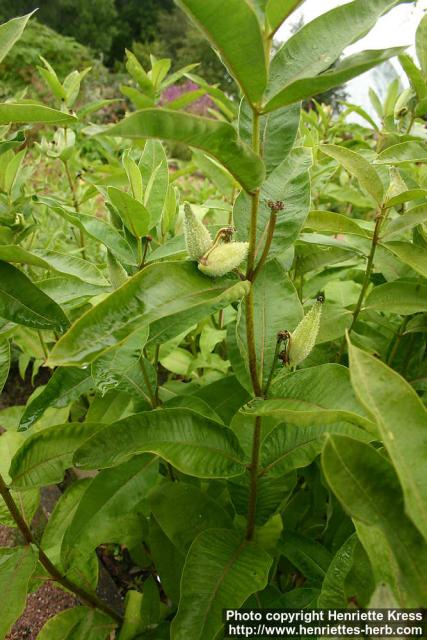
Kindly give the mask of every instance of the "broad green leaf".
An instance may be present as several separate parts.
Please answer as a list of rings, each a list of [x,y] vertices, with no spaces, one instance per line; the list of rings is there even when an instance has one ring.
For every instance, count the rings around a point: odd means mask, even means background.
[[[14,18],[0,25],[0,62],[2,62],[6,55],[21,36],[29,19],[34,12],[28,14],[21,17]]]
[[[267,176],[278,166],[284,161],[291,151],[297,135],[300,121],[300,113],[301,107],[299,103],[284,107],[268,114],[260,116],[260,137],[262,141],[263,151],[263,158],[266,168]],[[252,110],[244,98],[241,102],[239,113],[239,133],[243,142],[250,145],[252,140],[252,123],[253,119]]]
[[[371,234],[367,230],[363,228],[353,219],[346,216],[346,215],[334,212],[321,210],[314,210],[309,213],[305,223],[305,228],[310,229],[318,233],[349,234],[369,238]]]
[[[120,102],[120,99],[102,99],[91,102],[87,103],[84,107],[78,110],[77,114],[80,120],[84,119],[87,116],[103,108],[104,107],[117,102]]]
[[[41,547],[54,565],[72,581],[87,590],[92,591],[97,588],[99,568],[96,555],[83,559],[79,558],[65,571],[61,556],[61,548],[64,536],[73,518],[79,503],[88,486],[91,482],[91,478],[86,478],[72,483],[60,497],[54,508],[44,529],[41,541]],[[23,495],[30,493],[26,490]]]
[[[317,76],[304,76],[291,82],[269,100],[264,108],[264,112],[269,112],[279,108],[319,94],[327,91],[346,82],[395,56],[400,55],[405,49],[401,47],[387,49],[367,51],[351,55],[339,62],[329,70],[324,72]]]
[[[357,541],[357,537],[354,533],[339,549],[333,558],[326,572],[323,582],[317,605],[320,608],[347,608],[348,604],[345,587],[345,581],[352,567],[354,560],[354,552]]]
[[[33,518],[40,504],[40,494],[39,490],[33,490],[20,492],[11,491],[11,495],[24,519],[28,526],[30,526]],[[2,498],[0,498],[0,524],[9,527],[16,528],[17,526],[8,508]]]
[[[427,204],[423,204],[412,208],[398,217],[388,221],[386,225],[383,228],[381,234],[381,239],[388,238],[397,234],[400,234],[410,229],[419,224],[423,224],[427,219]]]
[[[266,4],[266,16],[270,30],[270,37],[273,36],[280,26],[304,0],[268,0]]]
[[[120,629],[118,640],[132,640],[141,635],[144,630],[144,627],[141,614],[142,605],[144,596],[141,592],[130,590],[126,592],[125,603],[125,607],[123,623]],[[144,592],[145,590],[146,580],[144,583]]]
[[[374,198],[377,203],[381,205],[384,194],[384,189],[381,180],[374,167],[361,155],[347,148],[329,144],[320,146],[320,150],[327,155],[333,158],[347,170],[352,175],[357,179],[361,187]]]
[[[29,545],[24,547],[6,548],[0,548],[0,591],[2,598],[0,624],[0,639],[3,640],[13,624],[22,613],[25,607],[28,585],[31,577],[36,567],[38,555],[35,547]]]
[[[343,302],[340,295],[340,289],[337,290],[336,300],[326,300],[323,306],[320,322],[319,332],[316,341],[316,345],[331,341],[344,336],[352,321],[352,312],[348,309],[343,307]],[[351,281],[341,283],[344,285],[348,284],[349,293],[352,295],[353,291],[358,292],[361,290],[357,288],[357,283]],[[346,294],[346,290],[343,286],[343,299]],[[330,289],[327,294],[330,295]],[[330,284],[333,285],[332,281]]]
[[[154,87],[152,82],[149,76],[143,67],[139,62],[136,56],[130,51],[126,49],[127,62],[126,63],[126,68],[129,73],[143,91],[151,97],[154,97]]]
[[[65,112],[59,111],[41,104],[29,102],[4,103],[0,104],[0,124],[23,123],[59,124],[64,125],[72,124],[77,122],[77,118]]]
[[[260,103],[267,82],[267,66],[266,55],[261,30],[258,20],[249,3],[238,0],[215,0],[214,6],[195,0],[177,0],[177,4],[186,12],[202,31],[211,43],[230,73],[240,86],[243,92],[252,104]]]
[[[387,208],[391,207],[395,207],[399,205],[413,200],[422,199],[427,197],[427,190],[423,189],[411,189],[404,191],[399,194],[394,196],[387,200],[386,199],[385,205]]]
[[[229,424],[236,412],[250,397],[247,391],[240,384],[235,376],[226,376],[203,387],[193,395],[207,402],[216,413],[223,420],[225,424]]]
[[[427,285],[415,282],[395,280],[397,281],[385,283],[374,288],[367,297],[364,304],[364,308],[387,312],[396,313],[407,316],[420,312],[427,312]]]
[[[134,640],[142,637],[153,638],[150,629],[160,639],[169,638],[160,633],[158,628],[160,617],[160,597],[158,583],[151,575],[148,579],[144,580],[143,589],[143,593],[131,590],[127,591],[125,601],[125,607],[124,620],[117,640]]]
[[[121,84],[120,87],[120,92],[132,101],[138,109],[149,108],[153,106],[153,99],[145,95],[137,89],[133,87]]]
[[[52,365],[82,363],[88,363],[94,360],[100,352],[121,342],[130,334],[150,324],[152,337],[159,341],[179,335],[184,329],[193,325],[199,320],[241,298],[247,293],[247,283],[223,279],[211,279],[201,275],[195,264],[187,262],[165,262],[150,265],[131,278],[122,286],[77,320],[66,334],[57,343],[51,353],[49,360]]]
[[[399,581],[405,595],[403,606],[420,606],[427,599],[427,586],[425,580],[427,560],[427,547],[420,533],[404,513],[403,497],[397,476],[387,458],[371,446],[343,436],[334,435],[329,437],[325,445],[322,456],[322,464],[325,477],[329,485],[345,509],[355,520],[356,526],[358,522],[371,529],[373,533],[379,530],[385,537],[390,546],[390,550],[399,570]]]
[[[81,82],[90,71],[92,67],[87,67],[80,72],[76,70],[70,72],[64,80],[63,85],[66,92],[66,98],[65,102],[66,106],[70,109],[74,104],[79,94]]]
[[[398,165],[403,163],[414,162],[427,162],[427,152],[426,145],[420,142],[414,141],[408,141],[406,142],[402,142],[391,146],[387,148],[379,154],[376,160],[377,164],[394,164]]]
[[[56,276],[37,281],[37,286],[58,304],[71,307],[78,306],[93,297],[99,294],[105,294],[105,287],[85,283],[73,277],[68,276],[66,277]]]
[[[350,344],[349,348],[350,362],[350,374],[354,390],[360,401],[376,422],[381,436],[401,483],[404,496],[406,511],[427,540],[427,477],[426,470],[427,448],[427,435],[426,431],[427,413],[418,395],[407,381],[379,360]]]
[[[396,602],[402,606],[407,606],[407,594],[405,594],[401,580],[399,568],[389,542],[384,532],[379,526],[375,527],[363,523],[359,520],[354,520],[354,523],[357,535],[369,559],[375,584],[380,585],[387,585],[391,589],[392,593],[396,600],[394,606],[396,606]]]
[[[168,109],[175,109],[177,110],[184,109],[204,95],[206,95],[206,91],[202,88],[203,89],[198,89],[191,91],[186,92],[174,100],[168,103]]]
[[[257,527],[268,526],[274,524],[271,520],[275,514],[277,515],[295,488],[297,479],[295,472],[279,478],[267,477],[263,476],[259,477],[257,485],[257,499],[255,519],[255,523]],[[249,499],[251,491],[249,473],[229,480],[227,484],[229,493],[236,511],[240,516],[247,517]],[[262,532],[258,529],[256,533],[256,540],[258,532],[262,537]]]
[[[109,199],[117,210],[120,217],[129,231],[137,238],[147,235],[150,227],[150,216],[149,212],[144,205],[129,194],[114,187],[108,187],[107,191]]]
[[[110,637],[116,625],[107,615],[96,609],[92,609],[82,606],[77,606],[60,612],[47,621],[37,636],[37,640],[88,640],[106,640]]]
[[[230,516],[219,503],[196,486],[185,483],[168,482],[160,486],[150,494],[150,503],[153,514],[160,526],[170,539],[183,553],[187,551],[196,536],[204,530],[214,528],[233,529],[232,520]]]
[[[168,189],[169,181],[169,177],[168,160],[162,143],[157,140],[149,140],[146,141],[139,165],[142,174],[144,190],[144,204],[148,211],[151,217],[151,228],[156,226],[160,219],[162,214]]]
[[[69,207],[63,205],[52,198],[46,197],[39,197],[38,202],[45,205],[72,224],[76,226],[91,237],[103,244],[116,256],[126,264],[134,266],[138,265],[137,256],[125,238],[111,225],[95,216],[81,213],[77,215],[75,211]]]
[[[425,277],[427,277],[427,252],[425,248],[409,242],[397,241],[391,241],[380,244],[402,262],[410,266],[415,271]]]
[[[61,553],[65,566],[69,566],[73,559],[87,556],[101,543],[125,541],[129,534],[124,526],[126,517],[130,517],[132,525],[137,528],[138,508],[142,501],[155,484],[158,474],[158,462],[155,457],[148,455],[141,455],[134,458],[112,469],[104,470],[97,474],[87,487],[79,502],[71,522],[64,535]],[[130,534],[135,535],[131,529]]]
[[[374,26],[381,15],[400,2],[398,0],[357,0],[335,8],[328,12],[323,14],[300,29],[289,39],[282,46],[273,58],[270,69],[270,80],[267,89],[267,94],[270,99],[294,81],[303,78],[313,78],[330,67],[338,59],[345,48],[363,36]]]
[[[123,344],[108,350],[93,362],[91,368],[93,380],[97,388],[104,394],[111,389],[116,389],[124,392],[135,398],[144,398],[149,404],[152,400],[157,382],[156,372],[152,364],[140,354],[148,336],[147,329],[134,334]]]
[[[86,422],[101,422],[105,424],[109,424],[118,420],[124,416],[129,414],[130,397],[124,393],[113,390],[108,392],[103,396],[96,395],[90,404],[86,418]]]
[[[0,262],[0,316],[15,323],[37,329],[45,329],[56,328],[63,331],[69,324],[68,319],[60,306],[44,293],[21,271],[7,262]]]
[[[26,264],[73,276],[84,282],[95,285],[104,286],[109,285],[97,267],[89,262],[78,257],[52,251],[46,251],[34,249],[31,252],[18,245],[0,245],[0,260],[7,262]]]
[[[426,97],[421,100],[417,104],[415,109],[415,113],[416,117],[424,118],[427,112],[427,97]]]
[[[66,91],[61,82],[60,82],[56,73],[52,66],[49,63],[43,56],[39,56],[45,67],[37,67],[40,74],[42,76],[51,92],[57,99],[65,101],[67,96]]]
[[[192,158],[198,169],[216,185],[220,192],[225,196],[230,196],[232,190],[238,186],[236,182],[228,172],[216,161],[200,151],[194,150],[193,153]],[[176,212],[176,203],[172,201],[171,211]],[[172,223],[169,227],[172,231],[174,227]],[[176,194],[174,192],[172,196],[173,198]],[[164,211],[163,216],[166,215]]]
[[[322,583],[328,568],[332,559],[330,552],[323,546],[319,543],[304,535],[295,533],[291,531],[286,531],[279,545],[280,553],[286,556],[299,571],[308,579],[313,583]]]
[[[129,152],[125,152],[122,157],[122,163],[127,175],[132,195],[137,201],[142,202],[143,200],[143,186],[142,175],[139,167],[135,161],[130,155]]]
[[[26,439],[13,458],[9,472],[12,479],[12,488],[17,489],[28,489],[61,482],[66,469],[72,466],[72,459],[75,451],[82,443],[105,425],[96,423],[67,423],[47,428],[33,434]]]
[[[12,159],[8,164],[5,171],[4,180],[4,189],[10,196],[14,186],[18,177],[19,177],[26,154],[26,148],[15,154]]]
[[[203,532],[197,537],[190,548],[184,567],[181,584],[181,597],[177,614],[173,621],[171,631],[171,640],[213,640],[223,625],[223,608],[239,608],[252,593],[262,590],[266,586],[271,562],[271,557],[254,543],[243,540],[237,533],[222,529],[211,529]]]
[[[242,409],[246,413],[259,414],[267,414],[276,415],[285,422],[305,426],[312,424],[325,424],[337,422],[349,422],[363,426],[371,432],[376,427],[367,418],[364,410],[357,400],[351,385],[348,369],[340,365],[330,363],[299,370],[290,374],[286,369],[274,379],[270,388],[269,399],[264,401],[258,400],[253,401]]]
[[[352,103],[348,102],[344,100],[338,102],[347,108],[343,115],[348,115],[352,113],[356,113],[372,127],[375,131],[379,131],[379,127],[373,118],[369,114],[366,110],[359,105],[356,105]]]
[[[191,115],[186,113],[163,109],[143,109],[132,114],[117,124],[109,128],[104,132],[110,136],[138,139],[145,138],[157,138],[185,143],[191,146],[201,149],[219,161],[236,179],[250,193],[262,183],[264,176],[264,166],[260,158],[246,145],[239,141],[236,130],[229,124],[225,122]]]
[[[294,286],[281,265],[273,259],[266,264],[254,283],[253,294],[255,337],[257,364],[262,386],[267,382],[272,366],[277,366],[278,362],[273,363],[274,356],[276,348],[278,331],[286,329],[293,331],[303,316],[303,310]],[[246,337],[246,302],[244,299],[240,309],[237,330],[237,336],[240,350],[247,364],[248,360]]]
[[[337,7],[313,20],[299,30],[281,46],[272,61],[270,71],[270,80],[267,92],[269,97],[276,94],[285,86],[298,79],[315,76],[326,70],[337,60],[344,49],[364,35],[375,25],[379,17],[398,3],[398,0],[354,0],[353,2]]]
[[[184,407],[196,412],[203,416],[224,425],[223,421],[213,408],[208,403],[197,396],[193,395],[179,395],[173,397],[164,404],[165,408],[178,407]]]
[[[312,155],[310,150],[306,148],[294,148],[288,156],[271,173],[263,184],[260,194],[260,203],[257,221],[257,252],[259,257],[265,236],[266,229],[270,216],[270,210],[267,204],[268,200],[284,202],[284,210],[278,213],[272,245],[269,256],[280,260],[289,246],[296,240],[302,228],[309,210],[310,202],[310,184],[309,173],[312,163]],[[246,241],[249,235],[250,217],[248,213],[250,205],[249,195],[241,193],[235,203],[233,215],[237,230],[237,236],[239,240]]]
[[[3,339],[3,337],[0,341],[0,393],[1,393],[7,380],[9,372],[10,364],[10,344],[8,339]]]
[[[161,583],[163,590],[177,607],[180,595],[180,582],[185,558],[163,531],[154,518],[151,518],[150,524],[149,537],[148,541],[152,558],[159,574],[162,576]],[[169,634],[166,639],[169,640]]]
[[[156,453],[182,472],[202,478],[217,477],[229,477],[243,473],[242,452],[233,431],[188,409],[174,408],[140,413],[107,426],[82,446],[75,454],[74,463],[78,468],[94,469],[114,466],[140,453],[147,452]]]
[[[407,54],[399,55],[399,60],[418,98],[420,102],[427,97],[427,85],[422,73],[416,65],[411,57]]]
[[[404,334],[408,333],[427,332],[427,318],[426,314],[419,314],[411,318],[406,325]]]
[[[365,432],[351,425],[329,424],[312,424],[312,419],[307,427],[290,423],[278,425],[266,436],[262,444],[261,453],[261,473],[270,475],[274,477],[280,477],[298,468],[308,466],[317,456],[320,452],[326,435],[336,433],[350,436],[367,442],[373,438]]]
[[[419,62],[422,70],[425,77],[427,77],[427,18],[425,14],[419,24],[416,33],[416,51]]]
[[[343,409],[333,409],[327,407],[329,398],[318,404],[309,400],[305,401],[300,397],[292,397],[272,398],[265,400],[256,399],[244,406],[241,410],[245,415],[271,416],[290,424],[300,427],[307,427],[312,424],[319,425],[333,425],[340,422],[342,430],[342,423],[348,423],[365,428],[368,432],[373,432],[375,425],[361,414]],[[331,428],[339,430],[339,425]],[[363,439],[363,431],[359,435]],[[358,433],[358,429],[353,433]]]
[[[90,373],[86,370],[74,367],[56,369],[47,384],[39,394],[28,403],[22,416],[20,422],[19,431],[24,431],[31,427],[43,414],[50,407],[60,408],[65,407],[85,393],[89,391],[93,386],[93,382],[91,378]]]

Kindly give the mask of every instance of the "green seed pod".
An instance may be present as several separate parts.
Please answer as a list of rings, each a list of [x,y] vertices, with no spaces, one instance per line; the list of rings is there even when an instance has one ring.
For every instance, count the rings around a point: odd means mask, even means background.
[[[289,366],[296,366],[306,358],[310,353],[315,345],[320,325],[322,306],[324,299],[323,295],[319,295],[316,302],[305,316],[300,322],[290,337],[288,355]]]
[[[220,277],[238,267],[242,261],[246,258],[249,247],[249,242],[231,242],[224,244],[220,244],[207,253],[199,262],[199,270],[206,275],[213,277]]]
[[[197,260],[201,258],[209,249],[212,245],[213,241],[208,230],[202,222],[198,220],[190,206],[186,203],[184,206],[184,211],[185,215],[184,220],[184,233],[187,251],[191,259]]]

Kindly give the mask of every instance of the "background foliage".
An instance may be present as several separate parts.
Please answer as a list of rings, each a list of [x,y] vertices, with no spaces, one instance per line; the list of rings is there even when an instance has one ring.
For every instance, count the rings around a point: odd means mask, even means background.
[[[224,636],[222,608],[419,607],[426,606],[427,534],[426,343],[427,207],[427,15],[417,29],[414,57],[401,47],[343,56],[346,47],[364,35],[398,0],[352,1],[309,22],[270,54],[274,33],[300,2],[217,0],[215,13],[201,0],[179,0],[178,5],[204,33],[235,81],[233,94],[204,80],[193,63],[176,70],[169,59],[151,55],[144,66],[130,49],[107,97],[92,93],[90,77],[109,72],[101,68],[55,69],[47,58],[37,58],[28,94],[11,85],[0,105],[0,388],[4,390],[0,412],[0,523],[16,530],[15,545],[0,549],[0,640],[24,609],[27,595],[48,579],[77,597],[79,605],[52,618],[39,633],[38,640],[53,640],[66,632],[76,638],[213,640]],[[313,92],[327,91],[397,55],[409,88],[393,79],[383,100],[371,89],[375,119],[359,105],[347,103],[341,113],[312,99]],[[0,61],[6,70],[34,17],[27,15],[0,25]],[[101,565],[114,576],[115,602],[98,596]],[[40,507],[47,486],[57,494],[55,508],[46,515]],[[311,110],[300,109],[310,99]]]

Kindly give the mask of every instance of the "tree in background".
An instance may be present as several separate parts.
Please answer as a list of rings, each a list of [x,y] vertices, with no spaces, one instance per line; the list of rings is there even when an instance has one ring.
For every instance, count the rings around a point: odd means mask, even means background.
[[[125,47],[134,49],[143,64],[148,64],[150,52],[159,57],[170,57],[175,67],[181,66],[195,62],[200,62],[200,73],[211,83],[220,83],[221,87],[231,89],[232,84],[222,65],[201,34],[190,22],[182,12],[176,8],[172,0],[13,0],[0,0],[0,21],[4,21],[18,15],[22,15],[38,8],[37,20],[47,25],[62,35],[71,36],[78,42],[102,54],[104,64],[115,69],[123,63]]]
[[[115,0],[12,0],[0,0],[0,15],[1,21],[12,18],[18,15],[22,15],[38,8],[37,19],[63,35],[74,37],[77,41],[108,57],[113,43],[113,39],[117,36],[120,19],[116,6]]]
[[[158,36],[158,32],[159,24],[161,24],[160,15],[166,12],[173,12],[174,6],[173,0],[115,0],[115,5],[118,16],[117,25],[117,32],[113,39],[107,62],[112,66],[117,62],[122,62],[125,48],[130,48],[133,42],[142,42],[147,44],[156,40]]]
[[[157,27],[153,37],[148,40],[134,43],[133,50],[144,66],[148,66],[150,52],[160,58],[171,58],[173,70],[183,66],[197,62],[201,65],[195,71],[211,84],[219,84],[223,90],[233,93],[235,86],[218,57],[209,45],[202,33],[191,23],[183,12],[174,6],[169,10],[162,10],[157,17]]]
[[[132,49],[145,67],[149,67],[149,53],[159,58],[171,58],[173,70],[191,63],[198,62],[201,66],[196,70],[211,84],[218,84],[224,90],[231,94],[235,93],[235,87],[220,60],[201,33],[174,4],[173,0],[13,0],[0,0],[0,22],[27,13],[38,7],[37,20],[63,35],[73,37],[79,43],[91,48],[95,54],[101,54],[104,64],[114,70],[120,71],[123,67],[124,52],[125,48]],[[340,87],[315,97],[320,102],[332,105],[336,111],[339,107],[338,101],[346,99],[345,91]],[[303,20],[299,20],[290,28],[293,33],[299,30],[303,25]],[[53,62],[51,58],[41,51],[43,55]]]
[[[44,82],[37,71],[37,67],[41,64],[40,56],[44,57],[53,65],[61,81],[75,68],[83,69],[88,66],[93,67],[88,81],[97,85],[101,82],[106,82],[107,70],[95,56],[92,50],[78,42],[73,38],[62,35],[36,20],[32,18],[21,38],[16,44],[0,66],[0,97],[7,98],[26,87],[28,93],[26,97],[40,97],[48,100],[49,93]],[[86,81],[84,87],[88,86]]]

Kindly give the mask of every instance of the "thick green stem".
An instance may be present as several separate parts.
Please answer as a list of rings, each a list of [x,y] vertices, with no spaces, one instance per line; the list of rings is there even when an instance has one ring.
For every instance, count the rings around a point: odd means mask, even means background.
[[[246,334],[248,358],[249,369],[253,390],[256,397],[262,397],[262,389],[258,374],[257,367],[255,336],[254,313],[254,301],[253,288],[252,285],[246,300],[245,308],[246,320]]]
[[[261,437],[261,417],[257,416],[255,419],[253,437],[251,463],[249,468],[250,474],[250,491],[248,511],[247,521],[246,538],[248,540],[252,540],[255,532],[256,507],[257,499],[257,487]]]
[[[77,196],[76,187],[70,172],[69,166],[67,161],[64,161],[64,165],[66,174],[72,197],[74,208],[78,214],[80,210],[79,202]],[[86,260],[85,245],[85,239],[83,230],[79,228],[79,239],[82,257]]]
[[[75,594],[78,599],[83,603],[93,608],[96,608],[104,612],[119,624],[123,623],[120,615],[106,603],[101,600],[93,593],[88,592],[80,587],[64,576],[59,571],[40,547],[35,540],[29,527],[22,516],[3,478],[0,473],[0,494],[4,501],[13,519],[20,531],[26,543],[37,547],[39,556],[39,561],[49,574],[53,580],[57,582],[66,589]]]
[[[140,356],[139,362],[141,371],[149,396],[151,405],[153,409],[157,407],[156,395],[151,386],[151,385],[145,364],[143,355]]]
[[[348,330],[348,336],[350,336],[359,317],[369,284],[373,268],[374,259],[379,240],[381,226],[384,219],[385,209],[381,208],[377,216],[370,251],[367,262],[362,286],[356,306],[353,312],[353,316],[351,324]],[[340,361],[342,355],[346,344],[346,337],[344,337],[341,344],[339,352],[337,357],[337,361]]]
[[[250,374],[253,391],[255,396],[262,396],[262,386],[258,375],[256,353],[254,317],[254,302],[253,285],[256,248],[258,212],[259,202],[259,189],[251,195],[251,217],[249,237],[249,250],[246,276],[251,282],[251,288],[246,300],[245,310],[246,316],[246,333],[248,357]],[[250,490],[247,521],[246,540],[252,540],[255,532],[255,524],[257,493],[257,482],[261,437],[261,418],[256,416],[254,426],[252,452],[252,461],[249,469],[250,475]],[[258,112],[253,109],[252,128],[252,147],[255,153],[260,154],[260,117]]]
[[[155,407],[159,406],[160,402],[159,395],[159,365],[160,347],[160,343],[155,344],[154,359],[154,365],[156,373],[156,386],[154,395],[155,399]]]
[[[279,334],[276,342],[276,346],[272,364],[268,379],[264,391],[264,397],[268,397],[269,390],[273,377],[276,368],[279,355],[281,346],[285,338],[280,334]]]
[[[411,317],[412,316],[406,316],[401,323],[393,339],[390,344],[388,353],[386,359],[387,363],[390,367],[395,356],[400,343],[405,331],[407,325]]]
[[[277,212],[273,211],[272,210],[269,222],[267,232],[267,236],[263,251],[260,259],[253,273],[252,282],[254,281],[264,265],[267,259],[270,249],[272,241],[277,220]]]
[[[49,353],[45,342],[41,331],[39,330],[37,331],[40,343],[44,356],[45,360],[47,360],[49,355]]]
[[[251,217],[249,237],[249,248],[246,277],[251,281],[255,262],[256,247],[257,225],[259,201],[259,188],[251,196]],[[255,153],[259,154],[260,148],[260,116],[257,111],[253,110],[252,125],[252,148]]]

